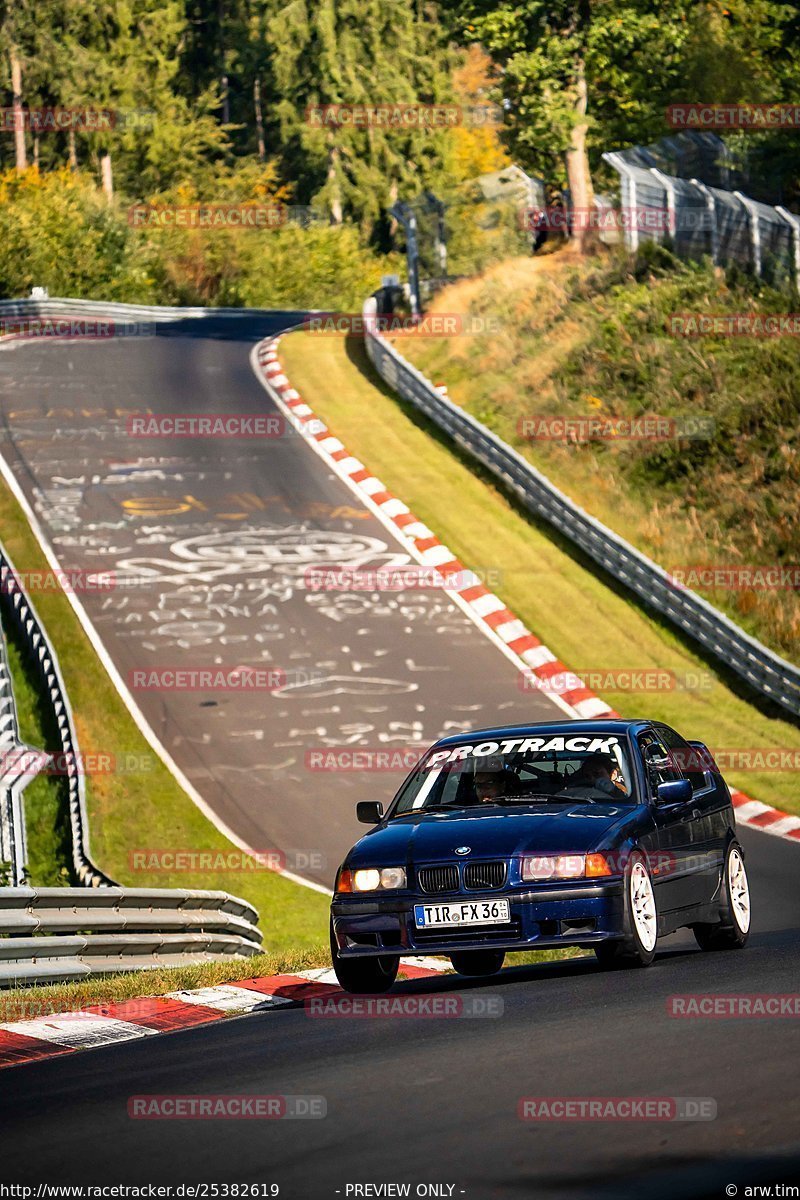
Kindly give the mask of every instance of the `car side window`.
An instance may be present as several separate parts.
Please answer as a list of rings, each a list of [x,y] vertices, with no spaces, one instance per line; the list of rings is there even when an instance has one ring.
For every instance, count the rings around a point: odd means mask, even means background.
[[[691,784],[694,793],[712,786],[711,776],[703,768],[700,752],[687,742],[670,727],[658,725],[658,733],[669,751],[671,760],[681,773]]]
[[[638,735],[638,743],[644,761],[650,795],[655,796],[656,789],[659,783],[680,780],[683,776],[672,761],[666,746],[654,732],[647,731]],[[656,752],[650,750],[648,762],[648,750],[649,746],[655,746]]]

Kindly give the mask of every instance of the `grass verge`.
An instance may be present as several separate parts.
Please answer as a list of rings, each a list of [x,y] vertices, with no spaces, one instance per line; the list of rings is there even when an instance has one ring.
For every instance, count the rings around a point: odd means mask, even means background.
[[[138,998],[162,996],[172,992],[213,986],[242,980],[281,974],[292,974],[307,969],[331,967],[329,947],[324,944],[293,953],[264,953],[245,959],[117,974],[74,982],[4,990],[0,995],[0,1023],[26,1020],[54,1013],[73,1012],[93,1005],[105,1005]],[[506,966],[532,965],[584,957],[588,952],[573,948],[511,953],[506,960]],[[398,979],[405,979],[401,962]]]
[[[171,992],[213,986],[245,979],[297,972],[304,969],[331,967],[329,946],[320,944],[297,952],[263,953],[247,958],[115,974],[69,983],[62,983],[4,990],[0,995],[0,1022],[30,1019],[52,1013],[76,1011],[87,1006],[114,1003],[144,997],[161,996]]]
[[[470,568],[488,575],[492,589],[572,670],[660,669],[685,686],[636,696],[628,692],[602,691],[603,696],[621,715],[659,718],[716,750],[784,748],[800,751],[800,730],[781,717],[761,711],[736,691],[736,682],[697,655],[672,629],[648,614],[596,573],[546,527],[535,522],[410,406],[399,400],[373,372],[362,341],[296,332],[281,339],[280,357],[290,381],[345,445],[393,490]],[[738,770],[725,770],[727,781],[754,797],[787,811],[800,812],[800,772]],[[461,691],[459,703],[469,703],[469,695]]]
[[[123,886],[218,889],[238,895],[257,907],[267,950],[283,954],[318,946],[327,940],[328,898],[253,863],[253,871],[133,871],[128,854],[135,847],[170,847],[213,852],[230,851],[230,843],[197,808],[141,735],[81,626],[64,592],[54,590],[37,593],[32,599],[54,645],[75,716],[79,744],[83,755],[111,755],[115,763],[136,763],[139,769],[96,774],[86,778],[92,854],[99,866]],[[32,879],[40,884],[52,882],[49,855],[57,862],[63,853],[62,814],[52,792],[37,798],[34,790],[28,805],[32,818]],[[47,562],[24,514],[5,483],[0,483],[0,528],[5,547],[19,572],[47,572]],[[22,699],[23,734],[46,750],[58,749],[46,729],[37,727],[32,719],[37,707],[34,698],[25,696],[23,687],[17,699]]]
[[[28,863],[28,881],[35,886],[71,886],[75,881],[72,863],[67,781],[65,777],[41,773],[27,786],[23,794]],[[52,715],[45,706],[39,677],[14,626],[4,621],[3,630],[6,642],[9,671],[11,676],[21,741],[35,748],[57,745],[57,730]]]
[[[508,261],[439,292],[431,310],[471,315],[493,325],[491,336],[400,338],[397,347],[430,378],[447,383],[452,398],[521,453],[576,502],[673,573],[706,568],[689,583],[748,632],[793,661],[800,662],[800,592],[796,581],[800,541],[800,398],[797,339],[791,336],[675,335],[690,314],[775,317],[792,311],[790,298],[763,282],[701,263],[681,263],[662,248],[646,244],[638,256],[617,255],[577,262],[564,254]],[[579,435],[574,441],[550,432],[550,422],[595,420],[598,426],[634,420],[653,413],[683,429],[687,436]],[[783,566],[789,582],[771,583],[765,570]]]

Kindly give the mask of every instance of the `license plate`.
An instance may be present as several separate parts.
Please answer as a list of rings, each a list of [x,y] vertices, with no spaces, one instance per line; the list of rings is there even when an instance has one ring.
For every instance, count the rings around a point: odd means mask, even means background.
[[[509,902],[505,900],[494,900],[433,904],[419,904],[414,906],[415,922],[417,928],[448,927],[458,927],[472,925],[498,924],[508,922],[510,918]]]

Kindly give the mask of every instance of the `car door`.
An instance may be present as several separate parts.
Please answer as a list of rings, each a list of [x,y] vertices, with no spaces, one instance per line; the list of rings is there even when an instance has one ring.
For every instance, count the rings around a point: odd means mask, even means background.
[[[683,778],[681,771],[672,761],[666,743],[653,728],[638,734],[638,742],[643,761],[649,801],[655,827],[654,847],[651,852],[652,870],[658,907],[661,913],[684,909],[703,903],[703,874],[695,860],[699,830],[696,808],[691,803],[678,805],[659,805],[656,801],[657,784]],[[656,762],[648,762],[648,755],[657,754]]]
[[[730,800],[721,778],[712,771],[708,755],[682,738],[673,728],[658,723],[655,727],[656,732],[667,747],[672,762],[693,787],[692,809],[697,811],[693,832],[693,854],[702,877],[701,904],[710,901],[717,891],[730,828]]]

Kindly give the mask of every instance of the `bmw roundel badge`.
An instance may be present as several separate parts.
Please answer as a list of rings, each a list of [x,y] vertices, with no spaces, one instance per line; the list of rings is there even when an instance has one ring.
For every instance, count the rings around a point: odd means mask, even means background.
[[[455,848],[455,854],[461,856],[471,853],[471,847],[467,846],[460,846]]]

